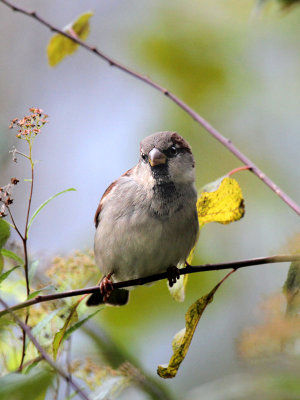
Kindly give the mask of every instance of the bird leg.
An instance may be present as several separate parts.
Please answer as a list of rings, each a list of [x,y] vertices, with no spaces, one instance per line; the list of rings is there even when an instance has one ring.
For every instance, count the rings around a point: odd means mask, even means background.
[[[109,273],[108,275],[103,277],[100,283],[100,291],[103,297],[103,301],[106,302],[109,298],[111,293],[114,289],[112,280],[110,279],[113,273]]]
[[[169,282],[169,286],[172,287],[180,277],[180,273],[179,269],[175,266],[171,266],[167,268],[167,278]]]

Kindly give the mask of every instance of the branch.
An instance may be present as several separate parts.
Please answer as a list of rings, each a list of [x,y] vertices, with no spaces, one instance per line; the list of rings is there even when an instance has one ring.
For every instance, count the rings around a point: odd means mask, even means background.
[[[71,378],[71,377],[58,367],[54,361],[49,356],[45,351],[37,340],[32,333],[30,327],[26,324],[22,322],[8,306],[0,297],[0,302],[6,309],[6,311],[10,313],[16,322],[22,329],[25,332],[41,355],[44,360],[59,374],[64,380],[72,386],[75,391],[81,398],[85,400],[89,400],[89,398]]]
[[[4,4],[14,11],[19,12],[34,19],[54,32],[58,33],[71,40],[88,51],[93,53],[105,61],[111,66],[115,67],[154,88],[169,98],[189,115],[240,160],[244,164],[273,191],[291,208],[300,216],[300,207],[280,188],[267,176],[245,155],[228,139],[223,136],[220,132],[194,110],[178,97],[165,88],[155,82],[148,77],[137,72],[116,61],[103,53],[95,47],[89,45],[79,39],[56,27],[41,17],[34,11],[29,11],[15,5],[8,0],[0,0]]]
[[[211,264],[206,264],[199,266],[193,266],[187,265],[186,267],[179,270],[180,275],[182,275],[199,272],[216,271],[227,269],[232,269],[235,271],[238,269],[251,266],[276,263],[300,261],[300,255],[275,255],[277,256],[264,257],[237,261],[225,263]],[[34,298],[1,311],[0,313],[0,317],[10,312],[25,308],[38,303],[76,296],[95,293],[99,291],[99,286],[95,286],[86,288],[67,291],[54,294],[44,295],[39,295]],[[117,289],[141,285],[169,278],[167,272],[155,274],[146,277],[113,283],[113,288]]]

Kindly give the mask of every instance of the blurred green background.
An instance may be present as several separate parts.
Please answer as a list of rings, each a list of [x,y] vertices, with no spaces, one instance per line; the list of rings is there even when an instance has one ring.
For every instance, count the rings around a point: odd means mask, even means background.
[[[71,0],[44,2],[25,0],[22,6],[35,10],[56,26],[63,27],[89,8],[95,11],[88,41],[112,57],[150,77],[186,101],[227,137],[295,200],[300,202],[299,175],[300,124],[299,120],[300,98],[300,7],[284,13],[272,1],[258,11],[256,2],[235,0],[187,1],[172,0],[88,1]],[[50,117],[50,122],[35,144],[35,158],[41,161],[37,164],[33,209],[51,195],[68,187],[75,187],[77,191],[57,199],[40,214],[39,222],[33,226],[29,244],[32,256],[50,258],[55,255],[92,247],[94,231],[93,215],[102,194],[111,182],[138,161],[139,141],[150,133],[161,130],[176,130],[190,142],[196,159],[198,189],[242,164],[166,97],[81,49],[52,70],[47,64],[46,49],[51,33],[33,20],[13,12],[0,3],[0,157],[1,185],[6,184],[10,177],[27,178],[30,171],[22,160],[14,165],[8,152],[13,144],[22,151],[22,147],[8,127],[11,118],[24,116],[30,107],[41,107]],[[258,321],[257,305],[265,295],[281,290],[289,265],[271,265],[242,270],[230,278],[217,294],[214,303],[209,306],[197,330],[189,353],[175,380],[163,382],[175,398],[197,398],[197,387],[217,380],[218,384],[228,375],[247,371],[247,365],[238,357],[235,346],[242,329]],[[97,315],[95,322],[105,329],[117,343],[138,358],[148,372],[155,376],[157,365],[169,361],[172,337],[184,324],[184,313],[191,303],[210,289],[223,274],[219,273],[195,274],[190,277],[185,304],[175,303],[168,294],[165,281],[133,291],[129,305],[123,308],[107,308]],[[203,228],[197,248],[194,263],[213,263],[274,254],[281,252],[288,240],[299,231],[299,218],[279,198],[250,173],[243,172],[236,176],[245,196],[246,216],[240,221],[227,226],[211,224]],[[23,222],[29,183],[20,182],[16,191],[13,211],[17,221]],[[96,353],[92,343],[75,347],[75,356]],[[209,399],[227,399],[243,397],[216,397],[220,394],[217,383]],[[123,398],[143,398],[141,393],[124,392]],[[87,340],[80,336],[78,341]]]

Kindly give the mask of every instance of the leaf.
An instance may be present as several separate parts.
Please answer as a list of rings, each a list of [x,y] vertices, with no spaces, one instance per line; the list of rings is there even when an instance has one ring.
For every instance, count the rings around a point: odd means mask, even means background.
[[[201,194],[197,201],[197,205],[198,217],[200,229],[207,223],[212,222],[218,222],[223,224],[227,224],[235,221],[243,217],[245,210],[242,192],[238,183],[236,180],[227,176],[223,176],[215,181],[206,185],[202,190]],[[183,302],[185,298],[185,290],[188,280],[188,275],[181,275],[171,289],[168,285],[170,293],[174,300],[179,302]],[[187,260],[188,265],[192,263],[195,247],[194,245]],[[179,266],[181,269],[183,266]]]
[[[208,304],[212,302],[214,294],[221,284],[219,282],[207,295],[203,296],[190,306],[185,316],[186,326],[180,331],[175,335],[172,343],[173,353],[168,366],[160,365],[158,367],[157,372],[160,377],[165,379],[170,378],[174,378],[176,375],[180,365],[184,359],[186,355],[188,350],[196,328],[201,317]]]
[[[39,260],[35,260],[30,266],[28,275],[29,281],[29,283],[31,283],[34,276],[36,272],[37,268],[39,264]]]
[[[70,327],[65,333],[63,340],[69,339],[68,338],[72,333],[78,329],[86,322],[99,312],[102,309],[99,309],[89,315],[85,318],[79,321]]]
[[[55,286],[53,285],[48,285],[46,286],[41,289],[35,291],[31,293],[30,294],[27,298],[27,300],[29,300],[36,297],[37,296],[42,292],[46,290],[53,289],[55,289]]]
[[[28,374],[29,373],[42,361],[43,361],[43,358],[42,357],[38,357],[37,359],[28,365],[24,371],[24,374]]]
[[[78,300],[70,309],[70,311],[68,316],[62,328],[55,334],[54,339],[52,345],[54,361],[56,359],[59,349],[65,338],[65,335],[68,328],[73,322],[77,321],[78,317],[77,312],[76,310],[81,300]]]
[[[53,379],[54,375],[53,373],[47,370],[34,370],[27,374],[13,373],[0,377],[0,399],[3,400],[37,400],[44,399],[48,386],[50,385]]]
[[[28,233],[30,228],[34,220],[40,211],[51,201],[60,195],[67,192],[72,191],[76,191],[76,189],[74,188],[71,188],[64,190],[54,195],[47,200],[39,206],[37,210],[34,213],[30,219],[28,224],[27,231],[27,235]]]
[[[297,315],[300,311],[300,261],[295,261],[291,263],[288,273],[287,278],[283,287],[283,291],[287,299],[287,307],[286,311],[289,315],[293,316]]]
[[[117,376],[111,376],[103,381],[100,387],[97,389],[92,398],[92,400],[101,400],[114,399],[119,398],[119,396],[123,388],[124,389],[128,384],[129,377]]]
[[[279,0],[280,4],[281,2],[282,9],[287,9],[298,4],[299,4],[299,0]]]
[[[4,260],[2,255],[0,253],[0,275],[2,273],[4,265]]]
[[[60,34],[55,34],[50,40],[48,44],[47,49],[48,61],[49,65],[53,67],[63,60],[66,56],[71,54],[75,52],[79,45],[68,38],[67,38]],[[79,16],[77,20],[62,30],[71,35],[84,41],[88,37],[90,30],[89,18],[93,16],[93,12],[87,12]]]
[[[3,249],[0,249],[0,254],[1,254],[6,257],[14,260],[23,265],[24,264],[24,260],[19,256],[13,252],[9,250],[5,249],[1,248]]]
[[[185,289],[187,284],[188,278],[188,274],[184,274],[186,275],[181,275],[180,277],[172,287],[170,287],[167,281],[167,286],[172,297],[175,301],[179,302],[183,302],[185,299]]]
[[[0,249],[4,246],[8,239],[10,235],[10,227],[9,225],[4,219],[0,218]]]
[[[45,326],[47,326],[50,321],[60,312],[62,308],[59,308],[53,311],[44,318],[37,324],[32,328],[32,334],[35,336],[37,336],[42,330]],[[26,341],[26,347],[27,347],[30,341],[27,336]]]
[[[0,276],[0,284],[16,269],[22,267],[20,266],[16,266],[12,268],[4,273],[3,272]]]
[[[223,224],[227,224],[238,220],[244,216],[245,209],[244,206],[244,202],[241,189],[238,183],[235,179],[225,176],[208,185],[206,185],[202,192],[200,197],[197,202],[197,207],[199,223],[201,229],[206,223],[213,222],[217,222]]]

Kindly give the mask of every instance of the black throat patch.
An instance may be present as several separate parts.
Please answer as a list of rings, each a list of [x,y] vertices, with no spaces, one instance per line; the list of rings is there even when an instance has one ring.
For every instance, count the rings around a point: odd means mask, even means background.
[[[158,165],[151,168],[152,173],[154,178],[156,182],[153,187],[154,197],[154,202],[152,205],[152,210],[157,217],[164,218],[168,217],[172,214],[180,210],[182,207],[179,200],[181,196],[178,192],[174,183],[171,179],[169,173],[167,163],[162,165]]]

